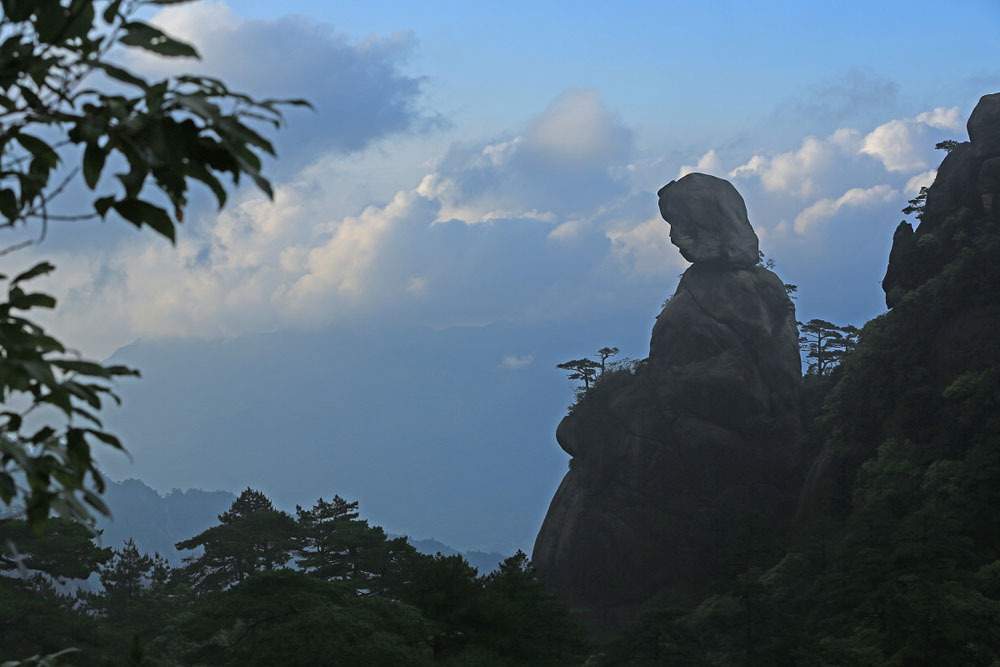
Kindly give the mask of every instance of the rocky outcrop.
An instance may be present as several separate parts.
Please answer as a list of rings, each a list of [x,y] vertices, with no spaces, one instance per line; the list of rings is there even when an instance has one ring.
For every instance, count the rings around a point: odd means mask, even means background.
[[[896,231],[886,273],[882,283],[888,307],[893,308],[906,293],[915,289],[940,272],[946,263],[955,256],[960,240],[956,240],[953,233],[941,234],[948,219],[964,210],[971,214],[969,221],[983,215],[1000,218],[1000,93],[983,96],[970,116],[967,125],[970,141],[955,146],[941,163],[934,182],[928,189],[919,227],[914,231],[909,223],[902,222]]]
[[[800,370],[794,308],[779,277],[757,263],[758,244],[739,194],[728,181],[693,173],[660,189],[660,211],[671,226],[671,239],[692,263],[653,328],[649,358],[633,372],[621,371],[603,376],[562,421],[556,432],[558,443],[573,456],[569,471],[556,493],[535,544],[533,560],[540,576],[554,586],[571,606],[587,611],[593,620],[611,628],[630,616],[640,604],[662,590],[682,600],[699,595],[710,580],[728,567],[742,568],[766,557],[774,528],[787,525],[797,488]]]
[[[896,230],[882,288],[891,311],[869,323],[826,407],[824,418],[812,439],[820,444],[803,486],[799,514],[802,523],[849,518],[854,508],[856,479],[865,462],[877,459],[880,446],[896,440],[917,451],[929,451],[957,438],[946,458],[961,459],[960,452],[975,439],[961,435],[948,389],[961,378],[987,373],[1000,362],[997,324],[1000,320],[1000,177],[1000,93],[983,96],[968,120],[969,141],[958,144],[945,156],[928,191],[917,229],[903,221]]]
[[[730,266],[749,268],[758,263],[758,240],[749,222],[745,203],[735,188],[726,181],[706,174],[692,173],[677,181],[672,181],[658,191],[660,212],[663,218],[670,222],[670,241],[678,247],[684,258],[693,263],[717,263]]]

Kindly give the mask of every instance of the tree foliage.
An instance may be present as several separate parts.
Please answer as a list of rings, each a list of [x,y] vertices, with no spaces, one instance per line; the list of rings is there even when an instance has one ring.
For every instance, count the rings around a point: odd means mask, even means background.
[[[181,544],[201,543],[206,553],[179,568],[170,568],[162,559],[142,553],[131,540],[112,552],[93,545],[94,536],[79,524],[61,541],[35,540],[31,554],[39,563],[56,561],[64,551],[73,554],[101,551],[104,561],[83,559],[74,576],[97,573],[103,585],[99,590],[71,596],[57,594],[50,584],[0,576],[0,660],[34,654],[44,656],[72,644],[82,650],[64,657],[69,664],[230,665],[480,665],[488,667],[519,665],[572,665],[582,662],[586,648],[569,612],[536,576],[525,554],[520,552],[483,577],[460,556],[422,556],[403,538],[389,539],[382,529],[358,518],[357,504],[335,495],[333,501],[318,500],[310,509],[297,508],[297,521],[286,515],[277,533],[293,537],[301,567],[293,568],[291,560],[266,564],[258,558],[241,561],[235,554],[240,549],[259,554],[259,534],[248,529],[247,521],[278,514],[264,493],[248,488],[213,528]],[[222,559],[232,563],[223,586],[214,567],[219,553],[209,554],[224,534],[233,548]],[[192,576],[191,568],[200,562],[211,576]],[[55,531],[64,521],[54,518],[45,531]],[[31,532],[22,519],[16,530]],[[240,575],[240,564],[251,566]]]
[[[806,354],[808,362],[808,373],[816,375],[829,375],[857,346],[859,330],[851,325],[840,326],[821,319],[812,319],[806,323],[798,322],[801,334],[799,339],[800,347]]]
[[[190,185],[197,182],[211,189],[220,207],[226,202],[226,177],[234,187],[245,175],[270,196],[272,188],[261,172],[261,155],[274,155],[273,146],[253,125],[280,126],[282,104],[306,104],[300,100],[257,100],[229,89],[218,79],[201,76],[180,76],[151,81],[122,67],[116,53],[122,46],[166,57],[198,57],[193,47],[136,18],[143,6],[175,4],[177,0],[3,0],[0,18],[0,228],[38,236],[6,245],[1,255],[43,239],[50,222],[118,218],[138,227],[148,227],[173,242],[187,204]],[[0,446],[0,501],[25,504],[29,523],[40,527],[52,509],[65,516],[89,517],[92,510],[108,513],[99,496],[104,484],[90,454],[95,442],[121,449],[119,440],[102,429],[98,414],[105,398],[115,399],[108,382],[136,371],[80,359],[33,321],[30,310],[55,307],[54,297],[27,289],[26,283],[55,269],[43,261],[8,281],[7,301],[0,305]],[[60,211],[60,195],[78,178],[96,196],[87,210]],[[46,404],[63,412],[63,423],[38,424],[23,417]]]
[[[597,376],[597,371],[601,368],[601,364],[591,359],[584,358],[582,359],[577,359],[557,364],[557,368],[567,371],[569,380],[579,380],[583,385],[583,389],[586,390],[590,388],[591,384]]]
[[[219,516],[220,524],[175,545],[180,550],[202,549],[200,555],[186,556],[182,576],[191,586],[206,591],[224,590],[246,579],[255,572],[283,567],[290,559],[297,531],[296,523],[288,514],[275,510],[270,501],[259,491],[247,487],[226,512]]]

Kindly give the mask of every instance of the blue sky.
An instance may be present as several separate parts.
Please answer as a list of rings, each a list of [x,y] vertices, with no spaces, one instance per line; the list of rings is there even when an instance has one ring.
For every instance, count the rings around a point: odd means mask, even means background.
[[[859,324],[885,310],[879,286],[893,232],[908,198],[933,180],[940,139],[965,139],[964,121],[980,96],[1000,89],[1000,6],[995,1],[842,3],[732,2],[526,3],[424,3],[231,0],[174,5],[152,17],[163,29],[198,46],[204,61],[156,61],[139,53],[121,53],[122,61],[155,77],[192,70],[216,73],[236,87],[261,96],[307,97],[317,112],[293,111],[277,141],[280,159],[269,166],[278,193],[274,202],[243,188],[219,214],[206,196],[196,197],[176,247],[121,224],[54,228],[43,246],[15,257],[27,264],[37,253],[60,267],[49,285],[61,301],[52,325],[69,342],[91,355],[104,356],[136,340],[232,340],[269,332],[341,329],[385,332],[405,327],[520,327],[523,332],[572,328],[581,341],[593,330],[593,349],[611,343],[600,323],[615,320],[644,341],[660,305],[686,267],[657,212],[655,190],[684,172],[699,170],[732,180],[747,201],[750,218],[783,280],[799,285],[798,315]],[[518,372],[543,362],[522,335],[520,347],[483,364]],[[537,497],[549,496],[565,462],[548,460]],[[533,515],[509,542],[525,546],[538,518]],[[407,369],[374,365],[369,372],[389,378]],[[539,447],[556,447],[551,432],[538,431]],[[187,486],[191,480],[163,480],[160,487]],[[488,544],[481,534],[455,546]],[[406,517],[395,517],[393,530],[407,531]],[[645,357],[641,343],[622,352]],[[146,474],[137,455],[133,474]],[[567,349],[567,359],[587,352]]]

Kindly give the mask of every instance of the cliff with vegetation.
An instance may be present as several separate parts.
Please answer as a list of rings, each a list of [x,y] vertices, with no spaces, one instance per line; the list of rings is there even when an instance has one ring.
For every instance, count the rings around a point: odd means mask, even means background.
[[[655,544],[656,553],[634,554],[651,546],[640,540],[622,545],[618,562],[590,570],[607,600],[626,592],[636,604],[636,589],[621,589],[615,576],[644,558],[672,569],[680,587],[666,574],[651,580],[637,614],[605,651],[602,664],[836,665],[996,665],[1000,657],[1000,423],[1000,93],[983,97],[968,121],[970,142],[950,143],[933,185],[912,203],[921,223],[915,230],[905,222],[897,229],[883,286],[889,311],[864,326],[856,349],[825,383],[805,384],[802,436],[794,445],[802,464],[795,517],[786,525],[780,512],[772,513],[765,544],[746,523],[747,542],[723,531],[682,531],[713,506],[713,497],[693,505],[633,505],[614,514],[625,526],[636,517],[678,537]],[[575,603],[593,611],[593,596],[570,575],[578,571],[572,561],[552,559],[549,543],[574,536],[573,512],[592,512],[623,492],[604,495],[577,481],[601,469],[590,461],[622,458],[622,438],[610,438],[608,426],[575,427],[620,408],[635,390],[622,385],[608,400],[585,399],[559,429],[560,443],[574,454],[573,468],[556,497],[535,549],[540,570]],[[695,382],[656,405],[647,402],[618,417],[627,424],[655,424],[647,443],[674,452],[673,468],[700,472],[687,484],[724,491],[744,482],[737,469],[761,476],[745,459],[731,466],[735,450],[665,430],[656,413],[675,409],[677,396],[697,395],[728,417],[751,405],[721,388],[703,394]],[[747,546],[742,562],[702,560],[676,568],[676,551],[686,552],[694,542],[708,555],[740,543]],[[654,363],[658,334],[674,316],[667,309],[655,327],[648,377],[632,379],[656,386],[677,363]],[[771,466],[773,479],[791,480],[778,447],[754,461]],[[656,485],[666,497],[674,492],[673,481],[647,453],[645,474],[659,476]],[[762,422],[788,438],[796,429],[761,408]],[[694,350],[695,332],[675,331],[675,347]],[[748,497],[760,517],[765,493],[756,485]],[[747,338],[735,335],[731,344],[735,360]],[[688,274],[672,303],[688,291]],[[761,448],[771,439],[752,440]]]

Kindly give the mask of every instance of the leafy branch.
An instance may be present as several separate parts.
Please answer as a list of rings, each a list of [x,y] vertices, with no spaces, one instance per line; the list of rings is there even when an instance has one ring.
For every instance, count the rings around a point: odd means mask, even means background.
[[[0,230],[40,224],[39,236],[0,247],[0,258],[45,239],[49,221],[84,221],[113,215],[137,227],[147,227],[174,243],[177,224],[182,223],[192,183],[200,183],[213,193],[220,209],[226,202],[228,190],[246,177],[271,198],[274,190],[262,173],[262,155],[275,155],[273,144],[253,127],[281,127],[283,105],[309,106],[304,100],[257,99],[232,90],[217,78],[186,75],[151,81],[118,65],[110,55],[119,47],[134,48],[167,58],[199,58],[195,48],[136,18],[143,7],[173,4],[186,0],[0,0]],[[123,450],[120,440],[104,430],[98,415],[106,400],[119,401],[110,386],[116,378],[139,375],[132,369],[80,359],[33,321],[30,310],[55,308],[53,296],[25,289],[29,281],[53,272],[53,265],[43,261],[9,281],[6,300],[0,306],[0,499],[5,505],[24,504],[27,521],[39,530],[51,511],[83,520],[108,511],[99,495],[105,488],[91,451],[96,443]],[[60,212],[52,208],[70,184],[80,179],[96,197],[84,211]]]

